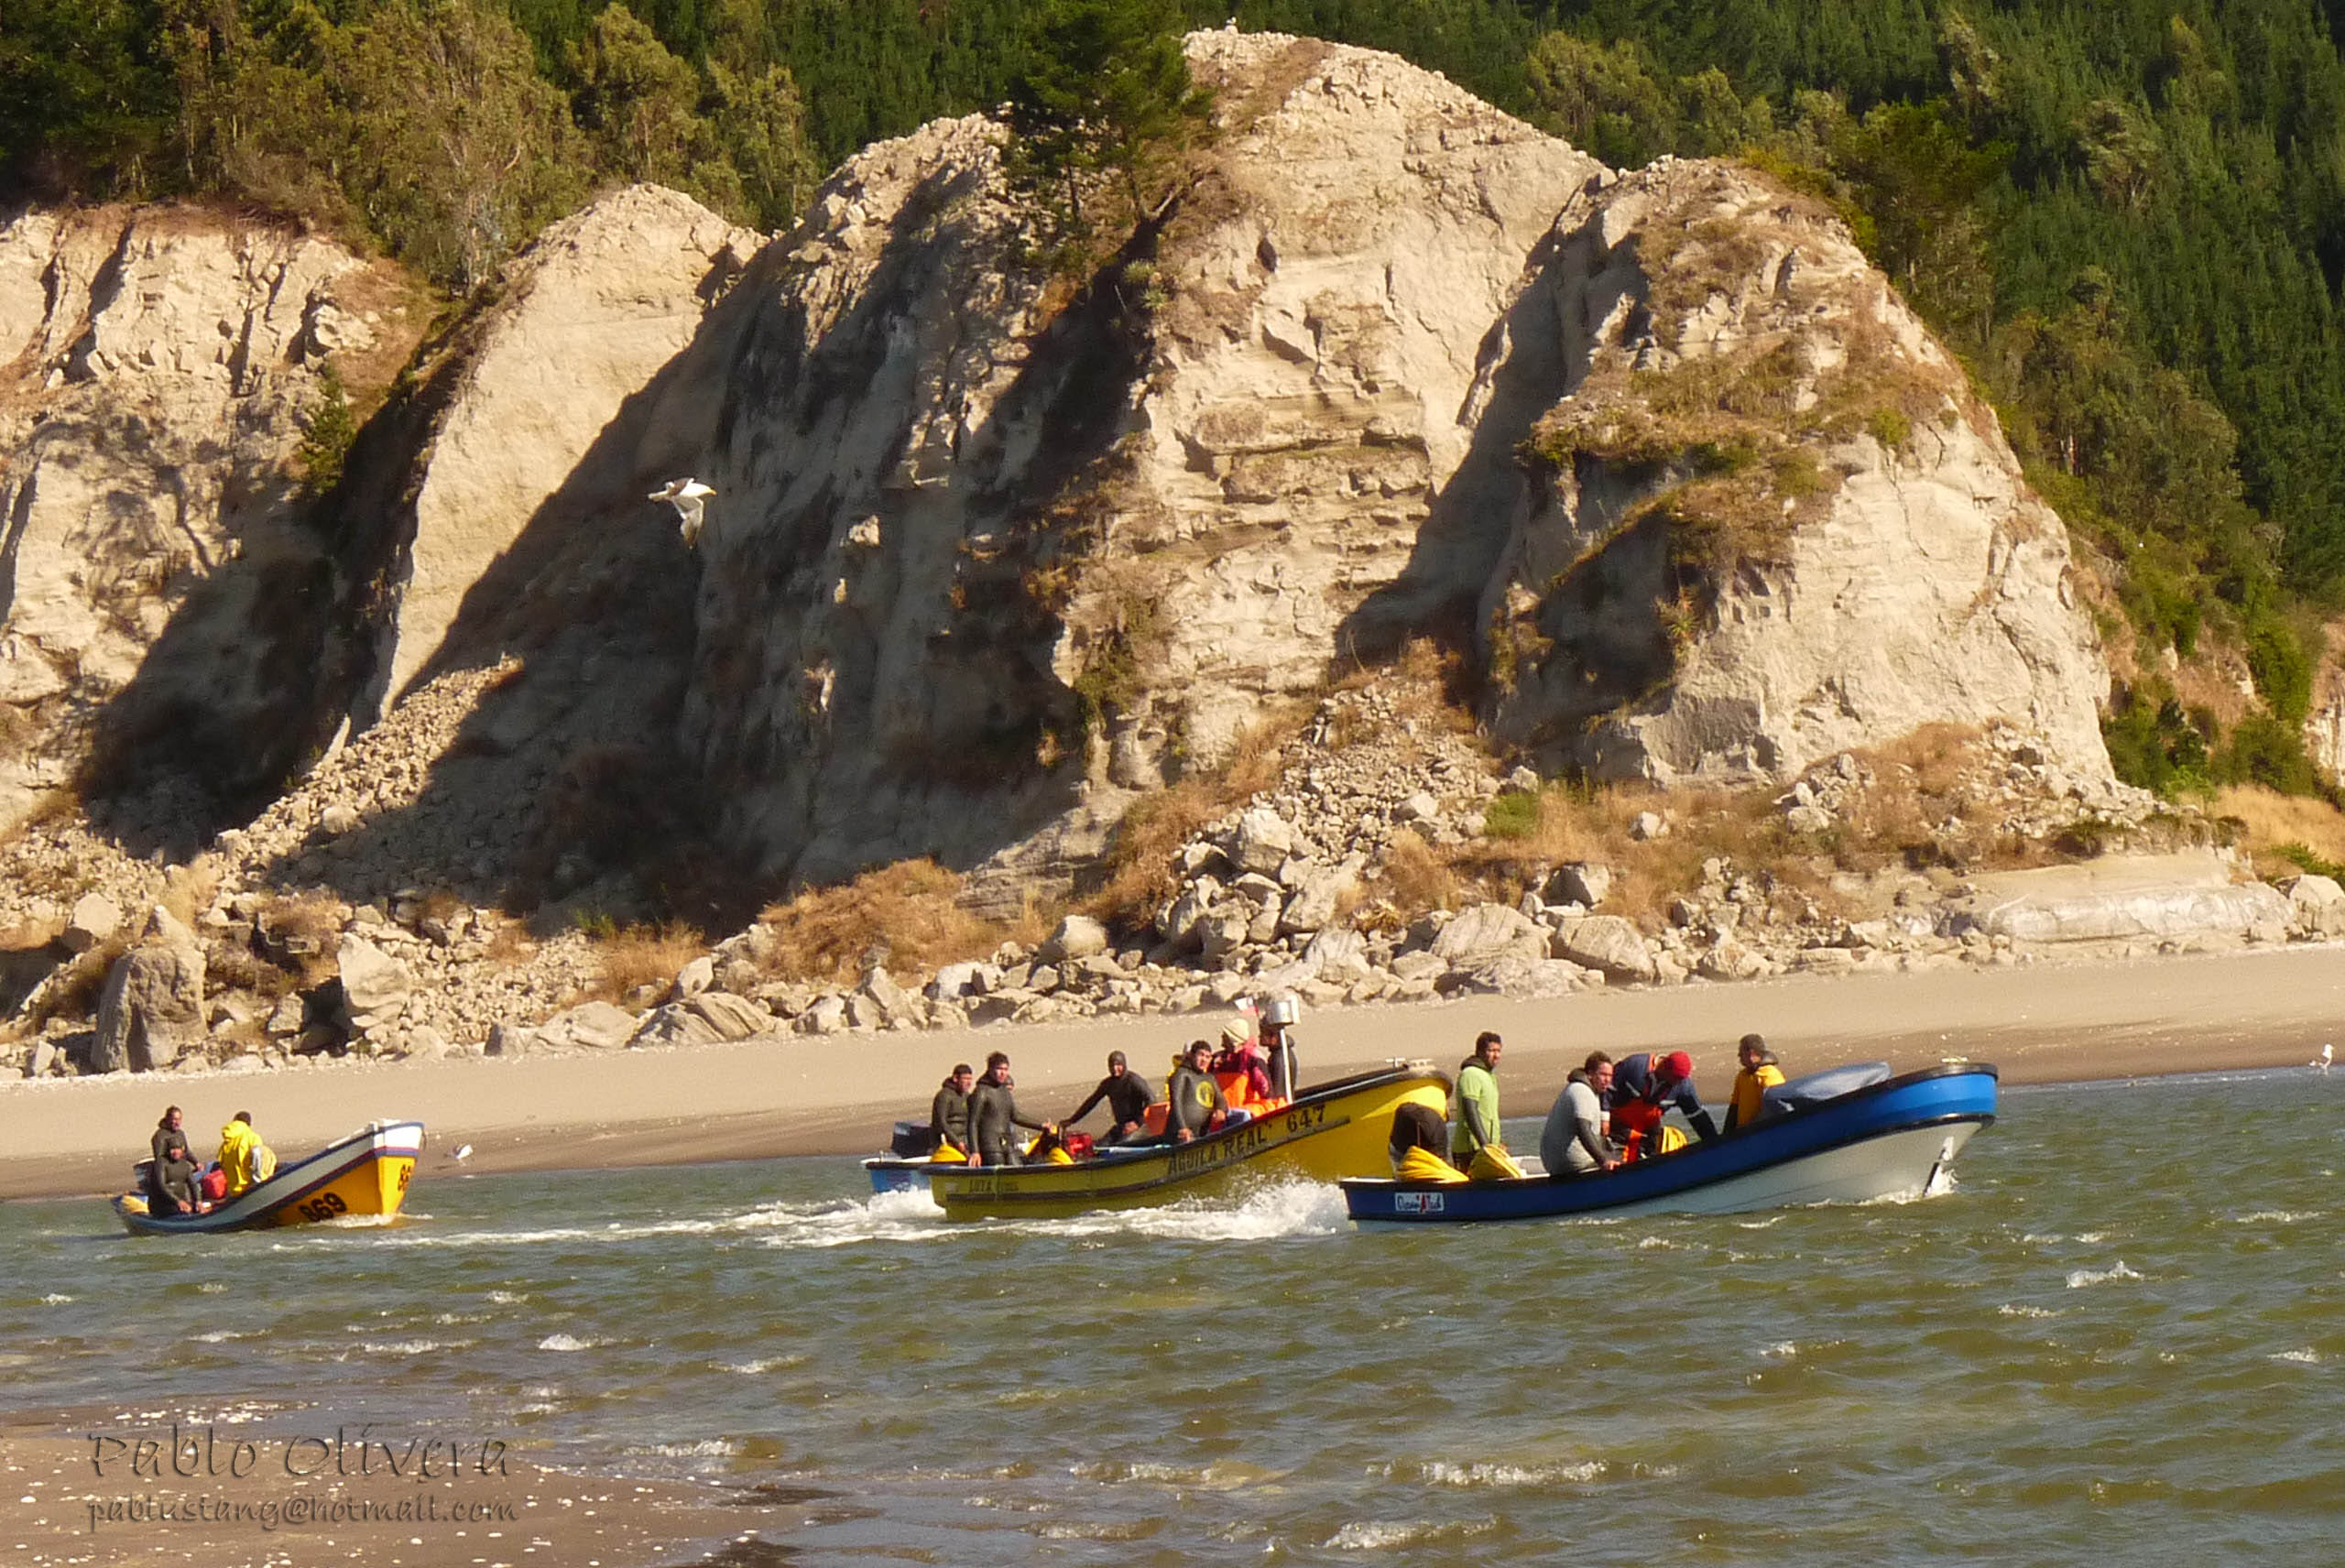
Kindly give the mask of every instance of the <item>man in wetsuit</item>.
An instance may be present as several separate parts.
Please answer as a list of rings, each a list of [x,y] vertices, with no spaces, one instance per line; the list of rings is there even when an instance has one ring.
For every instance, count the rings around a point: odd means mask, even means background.
[[[1658,1136],[1664,1112],[1675,1106],[1704,1142],[1718,1137],[1715,1123],[1702,1105],[1692,1081],[1693,1070],[1689,1054],[1681,1051],[1659,1056],[1641,1051],[1617,1062],[1610,1099],[1612,1139],[1627,1148],[1633,1147],[1632,1158],[1657,1153]]]
[[[931,1129],[939,1149],[947,1147],[969,1153],[969,1099],[976,1084],[975,1070],[965,1063],[956,1065],[950,1075],[944,1079],[933,1102]]]
[[[164,1214],[197,1214],[206,1207],[194,1187],[198,1173],[183,1127],[183,1114],[180,1106],[169,1105],[150,1140],[154,1195],[165,1205]]]
[[[1125,1052],[1118,1049],[1108,1053],[1106,1076],[1074,1113],[1064,1118],[1063,1125],[1071,1126],[1077,1123],[1103,1100],[1108,1105],[1113,1124],[1108,1133],[1099,1140],[1104,1144],[1122,1144],[1146,1137],[1145,1114],[1155,1096],[1144,1077],[1129,1070]]]
[[[1192,1041],[1180,1066],[1175,1070],[1169,1087],[1166,1133],[1171,1142],[1186,1143],[1214,1129],[1216,1116],[1227,1119],[1229,1107],[1221,1087],[1209,1070],[1214,1048],[1205,1040]]]
[[[1019,1153],[1012,1128],[1019,1126],[1039,1132],[1056,1132],[1055,1125],[1020,1116],[1015,1104],[1008,1053],[998,1051],[989,1054],[985,1076],[978,1081],[968,1101],[970,1135],[979,1164],[1000,1165],[1019,1163]]]

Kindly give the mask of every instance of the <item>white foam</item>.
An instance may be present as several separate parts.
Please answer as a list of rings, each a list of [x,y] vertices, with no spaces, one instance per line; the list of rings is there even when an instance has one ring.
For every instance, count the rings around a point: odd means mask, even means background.
[[[2004,1316],[2026,1319],[2047,1319],[2060,1315],[2059,1311],[2033,1305],[2006,1303],[1998,1308],[1999,1313]]]
[[[2083,1269],[2070,1271],[2066,1278],[2067,1286],[2071,1289],[2078,1289],[2113,1280],[2143,1279],[2143,1275],[2130,1268],[2121,1259],[2110,1269],[2098,1271]]]
[[[692,1442],[659,1443],[647,1450],[637,1450],[666,1457],[718,1457],[733,1455],[740,1451],[739,1443],[730,1439],[704,1439]]]
[[[1418,1544],[1443,1538],[1457,1539],[1488,1533],[1497,1528],[1497,1520],[1487,1519],[1461,1523],[1442,1524],[1423,1520],[1358,1520],[1346,1525],[1322,1545],[1324,1549],[1344,1551],[1379,1551]]]
[[[1764,1357],[1787,1360],[1796,1358],[1800,1348],[1794,1341],[1783,1341],[1768,1345],[1761,1353]]]
[[[576,1338],[566,1334],[557,1333],[547,1336],[539,1343],[537,1348],[546,1351],[568,1353],[601,1347],[610,1343],[605,1340]]]
[[[2272,1354],[2266,1358],[2277,1361],[2307,1364],[2319,1364],[2324,1358],[2317,1350],[2307,1347]]]
[[[1446,1462],[1434,1461],[1423,1465],[1423,1479],[1436,1485],[1467,1488],[1485,1487],[1505,1487],[1561,1482],[1586,1484],[1601,1478],[1608,1467],[1600,1459],[1577,1463],[1543,1465],[1522,1465],[1482,1462],[1461,1465]]]
[[[439,1351],[468,1348],[477,1342],[470,1340],[442,1341],[428,1339],[382,1342],[362,1342],[358,1348],[365,1354],[387,1356],[417,1356]]]
[[[41,1305],[60,1305],[71,1303],[76,1300],[72,1295],[52,1292],[40,1297],[39,1301]]]
[[[2263,1223],[2290,1225],[2320,1217],[2319,1211],[2260,1210],[2239,1215],[2238,1223],[2246,1224]]]
[[[1761,1230],[1769,1228],[1780,1223],[1783,1216],[1777,1214],[1760,1220],[1734,1222],[1738,1228],[1751,1230]]]
[[[802,1356],[782,1356],[753,1359],[742,1362],[717,1362],[713,1364],[717,1369],[745,1376],[757,1376],[771,1370],[787,1368],[802,1365],[807,1358]]]

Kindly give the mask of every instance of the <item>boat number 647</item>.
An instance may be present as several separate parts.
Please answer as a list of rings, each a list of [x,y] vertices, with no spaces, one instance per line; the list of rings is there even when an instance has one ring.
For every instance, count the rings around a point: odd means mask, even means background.
[[[1285,1114],[1284,1126],[1286,1132],[1292,1134],[1308,1130],[1324,1123],[1327,1107],[1323,1104],[1293,1107]]]

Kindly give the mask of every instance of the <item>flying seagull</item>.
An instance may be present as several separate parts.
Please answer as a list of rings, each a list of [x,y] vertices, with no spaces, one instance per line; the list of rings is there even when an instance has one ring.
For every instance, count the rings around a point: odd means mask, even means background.
[[[2330,1069],[2334,1062],[2333,1043],[2324,1042],[2320,1048],[2319,1056],[2308,1064],[2313,1068],[2325,1072]]]
[[[682,541],[688,549],[695,549],[703,526],[704,499],[715,494],[713,488],[689,476],[671,482],[662,489],[650,493],[648,499],[669,502],[678,513],[680,532]]]

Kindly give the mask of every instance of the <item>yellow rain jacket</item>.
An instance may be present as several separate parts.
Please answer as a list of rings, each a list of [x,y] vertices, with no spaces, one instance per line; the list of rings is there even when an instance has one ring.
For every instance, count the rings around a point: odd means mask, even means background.
[[[277,1168],[276,1157],[248,1123],[234,1119],[223,1127],[218,1162],[226,1178],[228,1196],[240,1195],[255,1184],[270,1179]]]
[[[1398,1179],[1405,1181],[1456,1182],[1466,1181],[1466,1175],[1422,1146],[1408,1149],[1395,1167]]]

